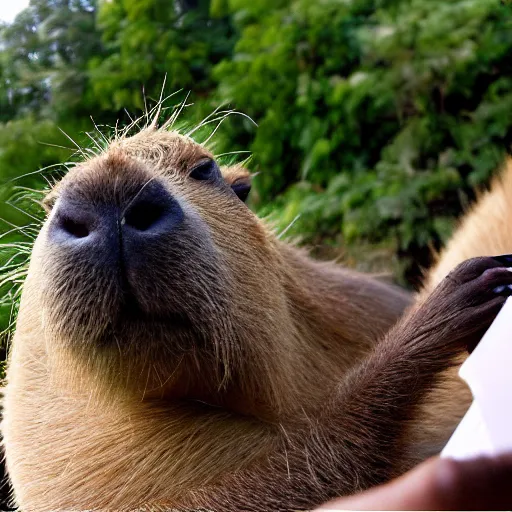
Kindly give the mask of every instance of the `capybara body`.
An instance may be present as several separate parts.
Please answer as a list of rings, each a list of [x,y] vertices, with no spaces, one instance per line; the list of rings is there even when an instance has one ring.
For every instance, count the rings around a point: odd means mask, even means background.
[[[208,149],[174,132],[149,126],[133,137],[114,140],[103,153],[74,167],[46,198],[48,217],[35,243],[9,358],[2,427],[8,468],[17,503],[25,512],[51,510],[127,510],[207,507],[217,509],[307,508],[335,495],[353,492],[398,474],[442,446],[469,403],[468,391],[450,375],[475,331],[457,325],[462,334],[443,341],[449,331],[438,327],[462,314],[467,303],[450,287],[423,299],[390,331],[412,300],[396,287],[329,263],[313,261],[305,252],[281,241],[244,204],[250,177],[241,166],[219,169]],[[486,259],[460,271],[459,281],[475,287],[475,319],[482,308],[481,326],[488,326],[500,304],[480,291],[486,271],[501,283],[507,276]]]

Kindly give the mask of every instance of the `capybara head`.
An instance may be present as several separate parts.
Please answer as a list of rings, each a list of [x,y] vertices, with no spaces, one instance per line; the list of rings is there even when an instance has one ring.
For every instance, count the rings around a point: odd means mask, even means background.
[[[66,374],[66,384],[89,379],[104,390],[129,392],[144,398],[191,398],[220,404],[248,397],[268,405],[276,399],[275,387],[291,349],[286,335],[275,339],[289,317],[278,242],[244,203],[250,187],[250,174],[240,166],[220,169],[207,148],[176,132],[148,127],[134,136],[113,140],[104,152],[75,166],[44,199],[49,214],[35,244],[24,295],[32,295],[30,307],[40,319],[51,373],[56,379]]]

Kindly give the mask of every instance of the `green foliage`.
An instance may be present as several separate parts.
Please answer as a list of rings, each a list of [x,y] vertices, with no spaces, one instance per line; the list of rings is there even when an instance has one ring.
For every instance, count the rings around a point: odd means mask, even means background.
[[[167,89],[173,92],[180,90],[193,90],[198,97],[208,95],[214,87],[211,75],[212,67],[222,59],[230,56],[234,37],[230,18],[222,15],[222,5],[217,4],[210,9],[209,1],[185,2],[162,0],[121,0],[102,3],[97,19],[98,26],[102,31],[107,56],[92,56],[89,66],[92,81],[92,93],[99,101],[103,109],[119,110],[125,108],[129,110],[144,108],[142,87],[149,98],[159,98],[162,81],[166,77]]]
[[[1,45],[0,58],[0,105],[10,106],[6,112],[2,107],[1,121],[25,114],[38,114],[43,117],[53,119],[78,115],[89,115],[91,110],[96,105],[88,93],[87,66],[92,55],[101,56],[102,50],[100,34],[96,27],[95,18],[96,0],[31,0],[30,7],[21,12],[12,25],[3,28],[0,34]]]

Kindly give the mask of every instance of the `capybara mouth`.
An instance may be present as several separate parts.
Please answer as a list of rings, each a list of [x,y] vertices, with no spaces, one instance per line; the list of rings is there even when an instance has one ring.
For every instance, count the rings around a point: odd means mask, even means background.
[[[146,325],[148,328],[156,324],[165,325],[171,328],[192,328],[193,324],[187,313],[177,312],[147,311],[143,309],[133,294],[128,293],[123,297],[114,326],[120,326],[130,324]]]

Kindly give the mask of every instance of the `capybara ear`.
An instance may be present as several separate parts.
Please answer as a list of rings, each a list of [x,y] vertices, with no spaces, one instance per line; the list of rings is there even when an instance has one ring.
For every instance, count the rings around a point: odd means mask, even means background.
[[[221,171],[224,179],[231,187],[237,196],[244,202],[247,200],[251,188],[253,175],[245,168],[240,165],[236,165],[232,166],[222,166]]]

